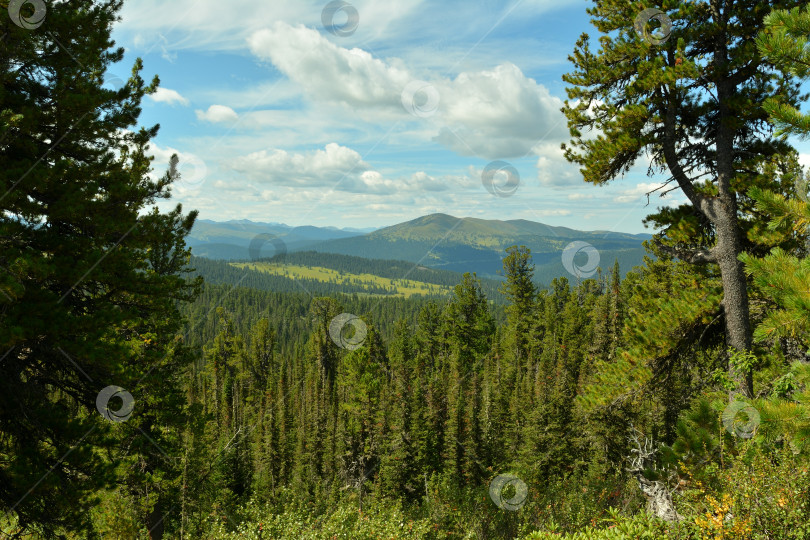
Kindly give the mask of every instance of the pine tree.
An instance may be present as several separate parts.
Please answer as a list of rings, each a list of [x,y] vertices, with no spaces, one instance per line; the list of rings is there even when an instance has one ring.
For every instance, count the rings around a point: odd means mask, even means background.
[[[507,323],[510,329],[510,334],[514,342],[513,357],[518,364],[525,361],[528,354],[529,326],[536,295],[536,290],[533,280],[534,267],[531,263],[531,257],[530,250],[524,246],[512,246],[506,249],[508,254],[503,260],[503,269],[506,280],[501,287],[502,293],[507,296],[509,303],[507,310],[508,316]]]
[[[397,323],[393,340],[390,347],[389,359],[390,365],[390,380],[386,403],[382,406],[390,409],[388,415],[391,425],[391,436],[387,438],[381,458],[380,474],[383,491],[387,496],[406,497],[412,500],[416,498],[419,485],[419,465],[415,460],[417,453],[416,447],[417,441],[414,436],[414,408],[420,409],[422,405],[412,399],[411,395],[419,375],[415,370],[414,353],[410,329],[404,320],[400,319]]]
[[[221,329],[210,347],[204,350],[209,361],[209,367],[212,378],[212,406],[215,416],[217,433],[226,432],[231,427],[232,409],[233,374],[235,358],[239,353],[239,338],[236,334],[231,316],[222,307],[218,307],[216,313]]]
[[[182,423],[182,404],[177,399],[177,379],[190,358],[174,341],[178,302],[193,298],[195,285],[180,275],[188,260],[183,239],[196,218],[196,211],[182,217],[180,206],[170,216],[148,211],[158,198],[168,198],[176,173],[176,157],[167,173],[157,181],[150,180],[151,162],[145,150],[159,128],[136,128],[142,97],[157,90],[157,77],[147,86],[141,78],[142,61],[136,60],[127,83],[117,91],[101,86],[107,66],[123,59],[123,48],[115,49],[109,35],[122,4],[121,0],[48,2],[46,16],[39,28],[23,29],[4,14],[0,19],[0,179],[0,268],[0,321],[0,506],[0,511],[15,518],[21,534],[36,530],[48,538],[67,531],[88,534],[91,490],[113,484],[115,463],[102,458],[125,441],[136,440],[139,448],[132,448],[167,485],[175,481],[170,467],[154,458],[157,452],[143,436],[131,438],[136,425],[153,436],[166,427],[165,436],[156,442],[171,454],[175,451],[173,412]],[[133,416],[144,413],[132,426],[116,425],[102,417],[95,405],[101,389],[118,385],[133,396]],[[166,391],[165,412],[156,411],[157,397]],[[143,365],[155,360],[152,373]],[[157,384],[156,373],[169,377]]]
[[[272,428],[278,435],[278,454],[275,459],[274,468],[277,472],[276,485],[288,485],[292,477],[292,469],[294,461],[295,439],[293,408],[295,402],[290,383],[290,369],[286,357],[283,357],[280,363],[274,401],[269,405],[273,407],[273,416],[274,422]]]
[[[252,381],[252,386],[257,394],[264,397],[266,390],[273,385],[277,370],[274,359],[276,343],[276,335],[267,318],[261,318],[253,327],[251,331],[249,358],[249,368]]]
[[[747,351],[752,347],[748,292],[744,270],[738,258],[745,249],[744,222],[738,218],[740,193],[745,191],[750,172],[771,157],[786,150],[786,145],[770,136],[761,126],[766,117],[762,106],[766,99],[776,94],[788,105],[795,106],[799,83],[792,77],[775,73],[770,62],[761,55],[752,41],[764,26],[764,17],[768,9],[798,6],[804,2],[748,0],[736,3],[682,1],[667,12],[674,25],[667,40],[651,40],[645,27],[642,36],[633,23],[640,11],[637,3],[626,0],[599,0],[589,11],[601,36],[599,52],[591,52],[588,35],[582,35],[571,59],[577,69],[563,78],[571,85],[564,111],[568,118],[573,142],[564,146],[566,158],[580,165],[586,181],[602,185],[627,171],[645,150],[652,156],[650,172],[665,171],[691,203],[666,216],[672,237],[660,243],[660,249],[691,263],[716,264],[720,268],[727,342],[736,351]],[[738,372],[729,359],[729,373],[737,383],[736,393],[752,396],[752,373]],[[679,240],[677,225],[689,222],[696,225],[687,243]],[[590,139],[582,133],[596,129],[600,134]]]
[[[748,192],[763,213],[770,218],[768,229],[800,240],[800,245],[792,253],[776,247],[765,257],[759,258],[746,254],[741,257],[758,286],[780,306],[780,310],[769,313],[756,330],[755,335],[758,340],[781,338],[799,339],[806,346],[810,345],[810,297],[807,287],[810,282],[810,207],[808,200],[810,181],[808,173],[795,163],[797,156],[793,153],[794,166],[791,172],[796,193],[789,199],[779,193],[754,187]],[[757,44],[761,53],[775,63],[778,68],[797,77],[806,78],[810,72],[810,51],[807,46],[810,39],[810,9],[806,7],[789,10],[774,10],[766,19],[766,29],[757,37]],[[798,108],[778,96],[766,101],[765,108],[782,136],[792,134],[804,138],[810,137],[810,115],[802,115]]]
[[[378,420],[385,411],[381,410],[381,396],[386,377],[387,363],[386,357],[380,354],[381,350],[379,336],[373,326],[368,326],[367,345],[350,351],[342,358],[338,375],[338,391],[341,398],[341,410],[344,414],[344,427],[341,431],[345,438],[342,445],[345,451],[342,457],[342,466],[347,483],[357,490],[359,504],[361,509],[366,485],[378,468],[383,442],[379,432]]]
[[[135,389],[139,396],[140,412],[124,424],[128,432],[121,444],[120,461],[129,464],[119,482],[127,486],[136,503],[137,512],[153,539],[160,538],[175,520],[175,516],[168,514],[180,496],[182,474],[177,457],[183,453],[182,434],[188,421],[188,406],[183,388],[187,383],[187,369],[194,359],[194,353],[177,335],[182,323],[172,298],[165,298],[161,309],[156,310],[152,316],[139,321],[125,331],[138,338],[129,340],[139,359],[133,367],[141,383]],[[149,268],[157,275],[176,280],[189,255],[182,240],[190,231],[193,221],[182,216],[178,210],[162,215],[155,210],[146,217],[144,226],[149,227],[154,235],[152,246],[149,250]]]
[[[426,405],[425,416],[426,430],[424,447],[420,451],[423,465],[427,471],[441,471],[441,449],[444,445],[444,425],[446,418],[446,374],[444,373],[446,365],[446,338],[442,330],[441,313],[438,304],[430,302],[419,313],[415,339],[416,343],[416,363],[424,374],[422,389],[425,393]]]
[[[444,325],[449,351],[446,388],[447,414],[444,429],[443,469],[453,483],[460,484],[465,478],[472,479],[478,476],[478,456],[482,453],[480,433],[477,416],[473,415],[470,409],[481,397],[472,395],[479,390],[478,373],[482,368],[485,356],[489,354],[494,327],[488,304],[476,277],[467,273],[460,284],[455,287],[453,298],[446,306],[444,316]]]
[[[257,493],[263,494],[274,487],[278,477],[278,462],[279,452],[278,429],[274,399],[279,368],[275,361],[276,335],[267,318],[261,318],[251,328],[249,341],[250,345],[246,355],[248,377],[245,386],[246,417],[249,424],[257,431],[251,452],[256,458],[254,482]]]
[[[781,309],[770,312],[755,330],[755,337],[760,341],[787,338],[802,341],[806,347],[810,346],[810,259],[806,253],[799,254],[786,252],[780,248],[774,248],[769,254],[761,258],[746,254],[741,257],[757,286],[769,296]],[[753,189],[749,194],[760,203],[762,211],[772,216],[771,227],[776,229],[788,227],[791,233],[808,238],[808,227],[810,227],[810,207],[806,200],[789,200],[779,194]]]
[[[810,7],[805,5],[803,9],[799,6],[790,10],[776,9],[765,18],[766,27],[757,38],[756,42],[760,53],[779,68],[804,81],[810,74],[810,14]],[[802,138],[810,137],[810,114],[804,114],[793,104],[779,96],[773,96],[762,105],[778,129],[777,135],[795,135]]]

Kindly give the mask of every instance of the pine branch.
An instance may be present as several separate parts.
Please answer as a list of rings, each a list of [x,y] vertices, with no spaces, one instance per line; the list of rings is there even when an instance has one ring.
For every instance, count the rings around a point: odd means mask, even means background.
[[[693,264],[708,264],[717,262],[716,256],[711,248],[699,248],[689,249],[681,247],[664,245],[658,237],[654,237],[653,242],[660,250],[674,258]]]

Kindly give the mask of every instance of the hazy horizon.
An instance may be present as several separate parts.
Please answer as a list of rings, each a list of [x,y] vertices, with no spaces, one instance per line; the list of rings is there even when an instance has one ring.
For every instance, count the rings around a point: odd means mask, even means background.
[[[510,221],[521,218],[500,219],[482,218],[471,216],[456,216],[440,212],[431,214],[427,214],[413,218],[377,226],[359,227],[355,227],[350,225],[332,224],[334,225],[324,224],[317,225],[310,223],[298,224],[294,225],[287,223],[275,221],[269,221],[261,219],[246,219],[248,218],[218,220],[201,217],[197,218],[197,222],[203,221],[214,223],[231,223],[248,222],[254,224],[262,224],[288,227],[292,229],[306,227],[331,228],[341,230],[361,230],[367,232],[371,232],[395,226],[429,216],[443,214],[456,219],[482,219],[490,221]],[[613,230],[596,228],[594,229],[580,229],[572,227],[567,228],[584,232],[601,232],[605,231],[612,232],[635,235],[642,234],[652,234],[652,229],[648,228],[646,231],[638,232],[630,232],[623,230]],[[545,221],[541,221],[527,220],[553,227],[567,227],[563,225],[559,225]]]

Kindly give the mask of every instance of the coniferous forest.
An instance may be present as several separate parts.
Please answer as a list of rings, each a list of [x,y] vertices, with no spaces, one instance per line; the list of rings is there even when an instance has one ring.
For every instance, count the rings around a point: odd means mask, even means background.
[[[140,59],[118,87],[103,84],[107,68],[125,55],[110,37],[124,0],[47,1],[47,18],[35,2],[0,2],[0,7],[23,18],[0,17],[0,533],[3,538],[272,539],[403,538],[810,539],[810,206],[810,176],[790,142],[810,136],[804,81],[810,76],[810,8],[801,1],[693,0],[651,3],[674,23],[668,40],[644,39],[632,22],[648,6],[626,0],[595,0],[588,7],[593,32],[572,45],[565,112],[571,137],[562,150],[594,190],[618,178],[642,155],[669,189],[682,191],[687,203],[652,210],[645,223],[655,230],[644,265],[629,269],[609,260],[591,277],[558,276],[550,284],[536,281],[530,249],[517,244],[504,251],[500,286],[471,274],[433,274],[425,281],[453,287],[449,295],[398,298],[385,289],[368,292],[308,282],[303,286],[191,255],[185,241],[199,213],[177,203],[169,212],[157,208],[183,176],[177,154],[164,164],[151,159],[148,148],[161,127],[138,124],[143,100],[160,88],[160,78],[144,81]],[[335,257],[335,264],[399,278],[388,262]],[[290,254],[291,259],[307,263],[315,254]]]

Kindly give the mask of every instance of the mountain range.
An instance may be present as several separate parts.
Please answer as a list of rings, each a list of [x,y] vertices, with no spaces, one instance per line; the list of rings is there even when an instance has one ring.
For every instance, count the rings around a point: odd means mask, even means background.
[[[197,220],[186,242],[192,249],[194,255],[211,259],[242,260],[250,258],[248,249],[252,240],[259,235],[268,235],[281,238],[289,251],[300,251],[309,249],[313,246],[329,240],[347,238],[366,234],[375,230],[374,228],[363,229],[307,226],[293,227],[280,223],[256,222],[248,220],[233,220],[222,222],[207,220]],[[264,246],[261,257],[274,255],[272,243]]]
[[[523,244],[530,249],[535,267],[535,280],[546,285],[555,277],[562,276],[577,279],[564,267],[562,253],[574,242],[593,246],[600,268],[607,269],[618,259],[623,274],[642,263],[646,252],[641,242],[651,238],[650,234],[632,234],[609,231],[582,231],[525,220],[491,220],[475,218],[460,218],[438,213],[380,229],[344,229],[312,226],[292,227],[277,223],[261,223],[245,220],[222,222],[199,220],[186,240],[194,255],[211,259],[244,260],[260,257],[271,257],[285,249],[289,252],[310,251],[348,255],[372,259],[400,260],[432,268],[463,272],[476,272],[480,277],[499,278],[506,247]],[[591,263],[586,252],[578,252],[572,262],[579,268]],[[263,234],[260,251],[250,249],[250,243]]]

